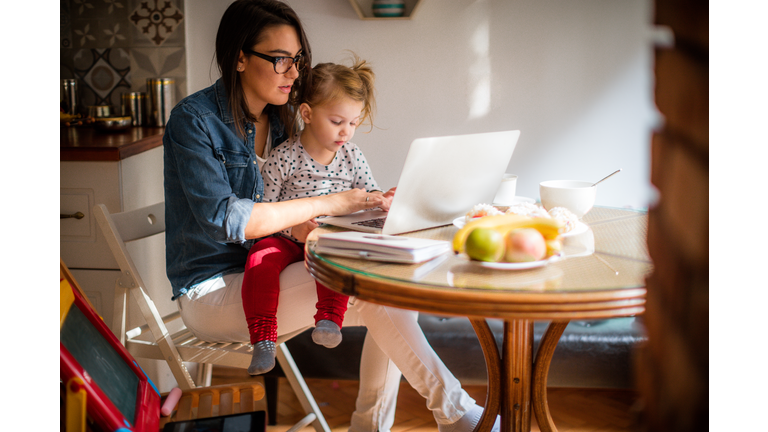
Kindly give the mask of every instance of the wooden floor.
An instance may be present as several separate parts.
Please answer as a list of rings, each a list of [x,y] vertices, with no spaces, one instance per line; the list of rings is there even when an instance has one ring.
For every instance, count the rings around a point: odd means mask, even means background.
[[[551,413],[559,432],[595,432],[634,431],[634,420],[633,407],[637,401],[636,392],[617,390],[551,388],[548,392],[548,399]],[[307,379],[307,383],[333,432],[345,432],[348,428],[351,415],[353,411],[358,385],[358,381],[343,381],[319,379]],[[395,422],[391,432],[437,432],[436,424],[422,397],[406,383],[402,381],[398,398]],[[280,380],[278,414],[278,425],[268,427],[267,432],[284,432],[305,415],[285,378]],[[219,367],[214,367],[212,385],[253,380],[244,370]],[[485,386],[464,386],[465,390],[482,406],[485,400]],[[534,416],[532,417],[532,431],[540,431]],[[307,432],[313,431],[312,426],[302,429]]]

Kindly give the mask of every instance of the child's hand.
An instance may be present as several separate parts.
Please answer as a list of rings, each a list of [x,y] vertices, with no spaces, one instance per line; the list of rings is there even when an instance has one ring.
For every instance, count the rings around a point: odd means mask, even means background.
[[[291,234],[296,240],[302,243],[306,242],[307,236],[311,231],[320,225],[313,219],[305,222],[292,227]]]

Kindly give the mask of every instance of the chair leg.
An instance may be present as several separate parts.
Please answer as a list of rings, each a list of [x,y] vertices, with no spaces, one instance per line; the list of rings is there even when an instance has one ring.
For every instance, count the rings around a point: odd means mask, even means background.
[[[277,425],[277,411],[278,389],[279,385],[278,382],[279,378],[276,376],[263,376],[264,380],[266,397],[268,420],[268,425],[272,426]]]
[[[211,385],[212,378],[213,364],[209,363],[205,363],[204,366],[204,381],[202,384],[203,387],[210,387]]]
[[[205,363],[198,363],[197,371],[196,376],[195,382],[197,387],[207,387],[211,386],[213,366],[213,364]]]
[[[284,343],[279,345],[276,353],[276,357],[290,385],[303,408],[308,415],[313,413],[317,416],[312,423],[317,432],[330,432],[330,429],[324,417],[305,382],[293,359],[287,346]]]

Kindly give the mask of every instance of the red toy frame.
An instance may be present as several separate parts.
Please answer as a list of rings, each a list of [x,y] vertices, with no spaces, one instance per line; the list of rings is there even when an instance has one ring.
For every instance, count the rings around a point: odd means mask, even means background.
[[[82,367],[72,356],[64,345],[60,343],[60,368],[61,380],[67,385],[73,377],[79,377],[82,381],[87,394],[86,409],[89,416],[95,423],[107,430],[116,431],[154,432],[159,430],[160,408],[160,395],[157,389],[138,365],[130,354],[82,297],[80,293],[69,285],[74,295],[74,302],[72,306],[78,307],[90,322],[120,356],[139,379],[137,394],[135,417],[133,424],[127,419],[121,413]]]

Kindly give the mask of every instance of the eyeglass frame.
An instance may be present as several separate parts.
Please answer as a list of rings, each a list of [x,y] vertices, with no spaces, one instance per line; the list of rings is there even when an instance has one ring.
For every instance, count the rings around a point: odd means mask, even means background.
[[[299,68],[300,61],[304,58],[304,54],[299,54],[295,57],[280,56],[276,57],[270,56],[265,54],[259,53],[247,48],[243,48],[242,51],[247,54],[252,55],[271,62],[273,65],[273,70],[278,74],[284,74],[291,70],[292,67],[296,67],[297,72],[299,72],[303,69],[305,65],[303,63]],[[277,63],[283,59],[291,59],[292,63],[285,72],[279,73],[276,69]]]

